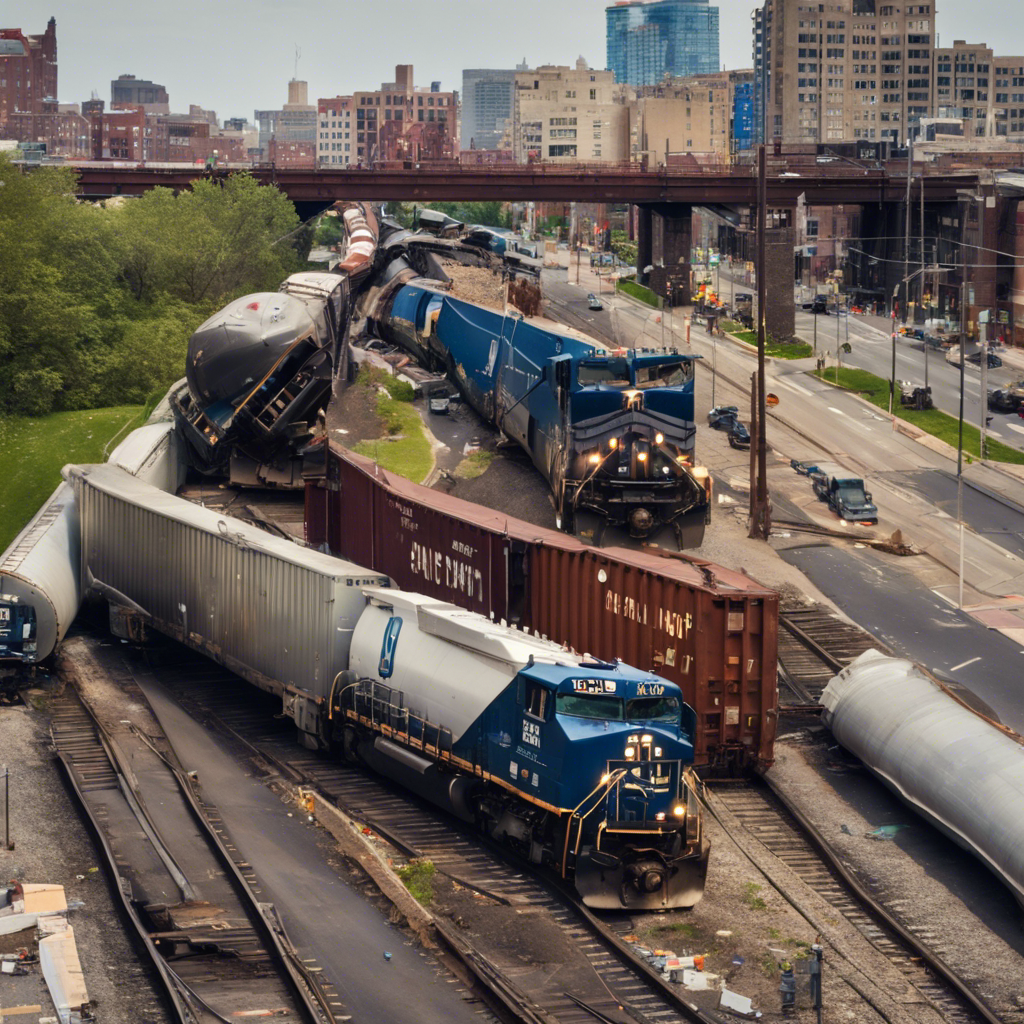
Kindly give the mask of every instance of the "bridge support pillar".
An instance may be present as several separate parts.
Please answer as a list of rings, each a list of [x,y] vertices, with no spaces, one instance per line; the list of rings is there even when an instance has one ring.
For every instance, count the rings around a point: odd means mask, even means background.
[[[649,206],[637,206],[637,281],[645,285],[647,276],[643,271],[653,263],[653,209]]]
[[[795,274],[794,253],[795,231],[790,227],[768,228],[765,235],[766,285],[766,333],[776,341],[788,341],[793,338],[795,330],[795,313],[794,294]]]
[[[690,205],[675,205],[659,212],[661,244],[655,268],[651,275],[650,288],[672,305],[689,305],[691,300],[692,210]]]

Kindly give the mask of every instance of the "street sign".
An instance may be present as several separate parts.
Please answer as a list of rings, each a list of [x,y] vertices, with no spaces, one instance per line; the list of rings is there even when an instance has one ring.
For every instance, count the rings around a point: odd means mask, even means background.
[[[778,406],[780,400],[778,396],[772,393],[768,393],[765,397],[765,404],[770,407]]]

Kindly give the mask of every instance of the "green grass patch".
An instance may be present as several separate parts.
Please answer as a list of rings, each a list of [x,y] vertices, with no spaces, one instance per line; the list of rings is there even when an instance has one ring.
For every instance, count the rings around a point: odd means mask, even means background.
[[[495,457],[494,453],[489,451],[479,451],[471,453],[455,468],[455,476],[467,480],[476,479],[484,473]]]
[[[138,405],[55,413],[42,417],[0,417],[0,452],[4,453],[5,470],[3,484],[0,488],[0,551],[4,550],[61,481],[60,472],[65,463],[102,463],[116,443],[109,443],[116,437],[119,442],[129,431],[142,424],[142,409]]]
[[[700,933],[699,930],[694,924],[678,922],[665,925],[659,925],[656,929],[658,933],[665,934],[673,934],[690,939],[696,939]]]
[[[894,414],[899,418],[938,438],[956,449],[958,445],[959,419],[937,409],[919,410],[905,408],[900,405],[898,390],[894,397]],[[838,386],[860,394],[878,408],[889,411],[889,381],[861,369],[843,367],[838,370]],[[986,441],[987,458],[993,461],[1024,465],[1024,453],[989,437]],[[968,460],[980,457],[980,429],[965,421],[963,428],[963,449]],[[837,382],[836,367],[815,371],[816,376],[833,384]]]
[[[415,394],[411,385],[396,378],[380,368],[363,363],[356,380],[356,384],[377,393],[377,412],[381,419],[386,436],[377,440],[359,442],[353,450],[378,462],[383,469],[420,483],[429,473],[433,465],[433,454],[419,415],[412,403]]]
[[[383,387],[394,400],[409,403],[413,402],[415,395],[412,385],[393,376],[379,367],[364,362],[356,379],[357,384],[367,389],[378,389]]]
[[[762,887],[756,883],[751,882],[746,884],[742,900],[751,910],[763,910],[767,909],[767,904],[758,894]]]
[[[798,359],[810,357],[813,353],[812,346],[803,342],[794,342],[788,343],[778,342],[769,336],[766,339],[765,355],[769,357],[788,359]],[[755,348],[757,347],[757,332],[743,329],[733,321],[723,321],[722,329],[741,341]]]
[[[632,280],[626,279],[621,279],[616,282],[616,289],[625,293],[654,308],[660,308],[660,301],[658,296],[651,290],[643,286]]]
[[[411,861],[397,872],[400,878],[412,896],[421,904],[427,906],[434,898],[433,880],[436,869],[431,861],[418,859]]]

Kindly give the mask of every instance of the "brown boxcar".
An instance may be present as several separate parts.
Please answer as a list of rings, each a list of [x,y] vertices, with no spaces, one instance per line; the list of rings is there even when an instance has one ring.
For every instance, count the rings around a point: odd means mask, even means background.
[[[698,717],[696,763],[718,773],[763,769],[772,763],[777,714],[776,668],[778,617],[778,593],[739,573],[688,556],[587,546],[566,534],[536,526],[410,482],[380,469],[373,461],[333,444],[322,448],[323,472],[317,473],[315,456],[306,465],[305,534],[309,544],[392,577],[399,585],[520,626],[603,659],[617,659],[656,672],[679,684]]]

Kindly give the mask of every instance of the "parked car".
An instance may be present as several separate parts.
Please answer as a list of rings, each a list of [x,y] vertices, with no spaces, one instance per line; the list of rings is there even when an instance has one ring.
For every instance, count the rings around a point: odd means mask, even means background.
[[[1002,359],[998,356],[991,352],[988,352],[988,357],[987,364],[989,368],[997,368],[1003,365]],[[977,352],[968,354],[966,357],[967,362],[980,366],[981,364],[982,353],[979,351]]]
[[[836,465],[822,464],[811,476],[814,493],[832,509],[841,519],[868,524],[876,524],[878,520],[878,512],[870,493],[866,492],[863,480],[855,474]]]
[[[900,404],[905,407],[923,410],[932,408],[933,404],[931,387],[922,385],[918,383],[902,380],[897,381],[900,391]]]
[[[591,292],[587,297],[587,305],[590,310],[603,310],[603,305],[600,300]]]
[[[823,295],[816,295],[811,302],[804,303],[802,308],[815,314],[820,314],[829,315],[827,296]]]
[[[718,406],[711,409],[709,413],[709,424],[713,429],[726,431],[730,446],[741,449],[749,449],[751,441],[748,429],[739,419],[739,412],[737,406]]]

